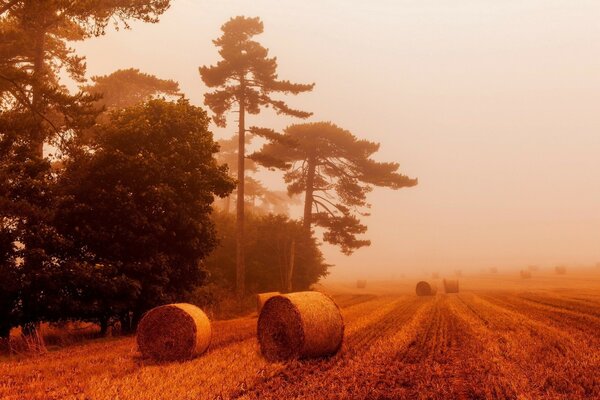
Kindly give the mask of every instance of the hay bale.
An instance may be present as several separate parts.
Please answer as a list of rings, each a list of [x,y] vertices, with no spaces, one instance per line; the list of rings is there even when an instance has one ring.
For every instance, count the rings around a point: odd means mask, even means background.
[[[272,297],[282,294],[279,292],[266,292],[264,293],[258,293],[257,296],[257,311],[260,315],[260,313],[266,301]]]
[[[357,280],[356,285],[356,287],[362,289],[366,288],[367,282],[366,280]]]
[[[444,289],[445,293],[458,293],[459,291],[459,284],[458,280],[450,280],[444,279],[443,281]]]
[[[436,294],[437,290],[437,288],[432,284],[428,282],[424,281],[421,281],[417,283],[416,288],[416,292],[417,296],[431,296]]]
[[[532,276],[531,272],[528,270],[521,270],[520,273],[521,278],[524,279],[530,279]]]
[[[291,359],[301,359],[328,356],[336,353],[341,347],[344,334],[344,323],[339,308],[331,298],[319,292],[298,292],[273,297],[266,302],[258,319],[258,335],[261,351],[265,358],[272,361]]]
[[[566,274],[566,266],[556,266],[555,269],[556,274],[560,274],[561,275]]]
[[[190,359],[203,353],[209,346],[211,339],[211,323],[205,313],[199,308],[193,305],[184,303],[179,303],[156,307],[145,314],[139,324],[137,332],[137,343],[140,351],[144,357],[162,361],[166,361]]]

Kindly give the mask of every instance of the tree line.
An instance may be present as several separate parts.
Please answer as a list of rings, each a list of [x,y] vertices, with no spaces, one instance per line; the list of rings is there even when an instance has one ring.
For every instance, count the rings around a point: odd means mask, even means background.
[[[110,23],[127,28],[133,19],[155,24],[170,5],[170,0],[115,0],[108,2],[53,0],[3,0],[0,4],[0,226],[0,338],[7,337],[12,327],[21,325],[27,330],[40,321],[86,320],[98,323],[104,332],[111,322],[119,321],[123,330],[133,330],[144,311],[165,302],[183,301],[211,285],[235,289],[240,300],[248,292],[304,289],[327,274],[328,267],[320,250],[315,228],[321,229],[324,241],[339,246],[346,255],[371,242],[360,237],[367,229],[360,219],[369,207],[366,196],[375,185],[395,189],[416,185],[417,181],[398,173],[398,163],[378,163],[371,158],[380,145],[364,140],[330,122],[291,125],[282,132],[246,125],[246,118],[268,107],[280,114],[303,119],[313,114],[292,108],[273,95],[311,92],[315,84],[300,84],[278,79],[276,59],[254,37],[264,31],[260,18],[234,17],[222,25],[222,35],[214,41],[221,58],[216,65],[199,67],[201,80],[212,90],[204,96],[214,124],[224,127],[231,110],[238,114],[238,134],[220,144],[212,137],[209,113],[186,100],[177,83],[130,68],[87,80],[85,59],[74,52],[67,43],[104,34]],[[288,194],[271,192],[245,172],[260,167],[283,170]],[[291,197],[304,198],[304,218],[295,221],[285,214]],[[272,211],[263,215],[249,212],[248,198],[259,198]],[[247,155],[246,145],[257,136],[265,143],[259,151]],[[73,94],[61,81],[61,72],[79,84],[79,91]],[[228,211],[231,198],[236,200],[235,218]],[[212,210],[218,198],[225,206],[219,213]]]

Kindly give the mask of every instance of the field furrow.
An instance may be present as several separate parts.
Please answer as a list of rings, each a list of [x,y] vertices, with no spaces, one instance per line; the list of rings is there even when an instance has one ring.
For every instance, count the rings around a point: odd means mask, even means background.
[[[329,391],[333,396],[340,395],[334,383],[339,380],[339,376],[348,373],[352,374],[365,355],[370,353],[373,348],[379,349],[381,343],[394,343],[393,337],[404,334],[411,326],[411,319],[419,319],[423,313],[419,311],[428,306],[431,301],[413,298],[409,300],[395,301],[393,309],[377,318],[371,318],[363,323],[360,328],[347,334],[341,351],[335,356],[328,359],[292,362],[276,375],[257,380],[245,390],[239,390],[231,394],[231,398],[256,399],[268,399],[319,398],[315,391],[320,392],[320,387],[328,387],[333,389]],[[320,394],[327,399],[327,393]]]
[[[461,294],[460,297],[466,306],[478,318],[470,319],[476,330],[478,324],[483,337],[489,336],[487,348],[491,350],[498,361],[513,379],[519,393],[526,398],[575,399],[599,398],[600,394],[600,367],[597,349],[592,345],[575,340],[569,332],[532,316],[527,310],[516,310],[502,302],[494,295],[482,296],[471,294]]]
[[[577,400],[600,398],[600,304],[594,292],[547,288],[542,290],[462,292],[458,294],[419,298],[411,294],[392,294],[378,295],[345,293],[332,296],[340,306],[345,324],[344,344],[338,354],[328,358],[271,364],[261,356],[256,337],[256,316],[213,322],[213,339],[209,350],[203,356],[184,362],[156,363],[140,358],[134,338],[98,340],[41,355],[6,359],[0,363],[0,400],[51,400],[55,399],[124,400],[306,399],[311,400],[346,399],[513,399],[517,400],[552,399]]]

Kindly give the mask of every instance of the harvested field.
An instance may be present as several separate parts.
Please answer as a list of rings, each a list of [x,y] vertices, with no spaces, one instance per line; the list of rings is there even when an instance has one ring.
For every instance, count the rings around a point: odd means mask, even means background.
[[[459,294],[418,297],[408,282],[397,284],[395,294],[391,283],[370,283],[368,294],[353,294],[342,285],[326,287],[340,307],[346,325],[344,343],[340,351],[330,358],[271,364],[261,356],[256,338],[256,316],[213,323],[213,340],[205,355],[189,361],[159,364],[142,359],[137,351],[134,338],[97,340],[28,358],[5,358],[0,360],[0,399],[210,399],[359,399],[600,399],[600,291],[597,278],[564,283],[556,279],[526,280],[528,285],[513,275],[495,289],[485,286],[485,280],[465,279]]]

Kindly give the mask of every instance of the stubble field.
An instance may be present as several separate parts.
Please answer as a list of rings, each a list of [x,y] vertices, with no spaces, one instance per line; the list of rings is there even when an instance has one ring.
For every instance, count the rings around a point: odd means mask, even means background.
[[[228,321],[218,321],[213,324],[213,341],[208,352],[197,359],[180,363],[156,364],[140,358],[133,337],[93,341],[33,357],[1,359],[0,364],[0,399],[174,399],[508,399],[600,399],[600,280],[597,272],[589,276],[566,277],[550,276],[524,281],[512,277],[464,278],[460,294],[439,294],[433,297],[416,297],[412,290],[412,281],[380,283],[369,283],[366,289],[355,289],[348,285],[328,285],[324,289],[332,295],[341,308],[346,325],[344,345],[338,354],[328,359],[283,363],[268,363],[260,354],[256,340],[256,315]]]

